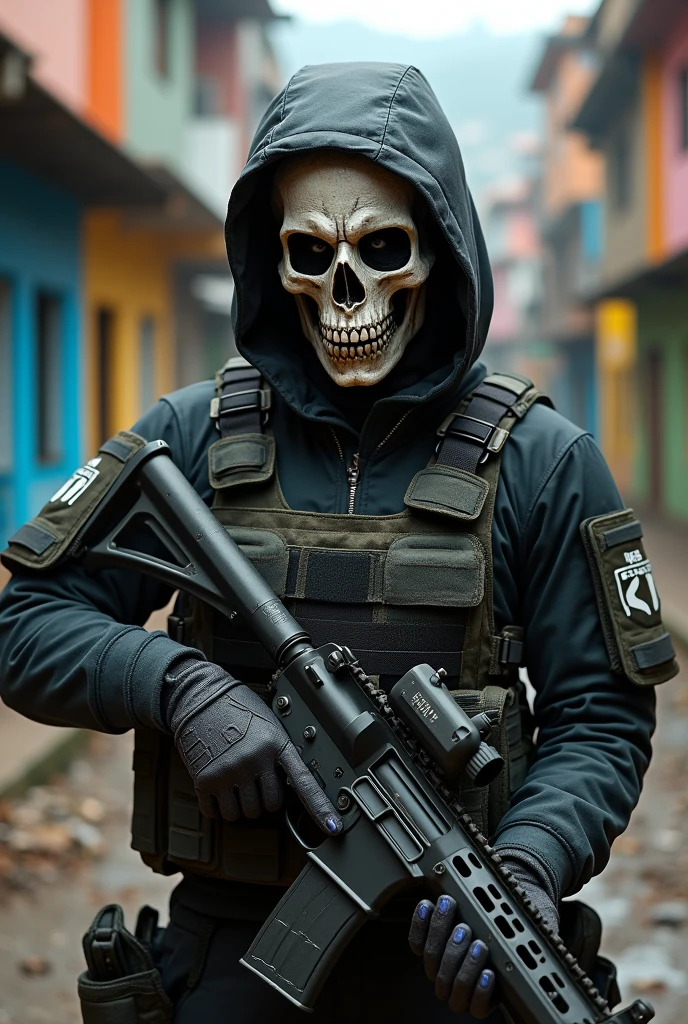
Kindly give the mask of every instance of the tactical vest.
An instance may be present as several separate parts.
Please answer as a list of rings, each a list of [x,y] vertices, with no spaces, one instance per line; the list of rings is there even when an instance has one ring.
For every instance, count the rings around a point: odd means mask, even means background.
[[[517,669],[523,654],[522,630],[515,625],[495,632],[492,587],[492,524],[501,453],[512,426],[542,397],[528,379],[504,374],[489,375],[438,428],[436,455],[409,483],[403,512],[385,517],[353,514],[356,471],[348,473],[352,494],[349,515],[293,511],[284,500],[276,468],[276,443],[268,425],[272,394],[256,370],[241,358],[230,360],[218,374],[211,412],[220,436],[209,450],[209,479],[214,492],[213,512],[318,646],[332,640],[352,648],[366,671],[386,689],[415,664],[428,663],[447,672],[446,684],[468,714],[491,711],[497,716],[491,740],[506,759],[505,770],[487,790],[461,789],[462,800],[483,833],[492,834],[525,776],[533,731]],[[156,732],[137,731],[134,758],[135,783],[132,845],[153,869],[166,873],[181,870],[233,880],[288,884],[304,864],[302,851],[285,826],[283,814],[265,814],[257,821],[231,823],[201,816],[192,782],[170,739]],[[240,619],[229,620],[199,601],[181,597],[168,624],[172,638],[197,648],[269,700],[269,679],[276,668]]]

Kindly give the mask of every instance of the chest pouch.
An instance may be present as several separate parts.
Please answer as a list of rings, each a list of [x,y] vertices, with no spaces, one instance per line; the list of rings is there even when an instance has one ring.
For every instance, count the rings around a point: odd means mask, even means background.
[[[278,531],[233,525],[226,529],[308,632],[316,646],[335,640],[351,648],[369,673],[385,681],[394,681],[415,665],[426,662],[444,668],[458,686],[466,624],[470,610],[482,603],[485,587],[485,555],[479,540],[467,534],[409,534],[385,536],[382,524],[378,535],[371,535],[368,517],[347,517],[348,533],[343,532],[340,517],[319,517],[334,520],[332,533],[312,515],[291,513]],[[247,632],[245,624],[199,609],[204,620],[200,642],[207,644],[212,658],[248,680],[247,670],[256,670],[263,675],[274,668],[260,645]],[[401,517],[388,517],[396,527],[412,524]]]
[[[262,483],[270,479],[274,471],[275,463],[275,442],[272,436],[257,434],[247,434],[242,436],[222,438],[212,444],[208,452],[209,481],[215,490],[230,487]]]
[[[97,455],[80,468],[63,484],[34,518],[24,525],[9,538],[9,546],[0,556],[4,565],[11,571],[20,567],[41,571],[50,569],[68,556],[77,543],[80,532],[111,487],[121,474],[130,458],[148,442],[132,432],[120,432],[103,444]]]
[[[642,541],[642,527],[631,508],[583,521],[581,531],[591,567],[598,605],[612,668],[638,685],[651,685],[666,681],[677,674],[678,670],[672,639],[662,623],[660,602],[651,564],[646,555]]]

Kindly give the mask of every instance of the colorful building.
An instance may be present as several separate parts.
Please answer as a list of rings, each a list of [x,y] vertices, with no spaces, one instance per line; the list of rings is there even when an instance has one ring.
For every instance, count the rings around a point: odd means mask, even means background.
[[[230,321],[231,283],[227,267],[222,229],[229,191],[244,161],[255,123],[280,83],[264,26],[273,16],[266,0],[248,4],[234,0],[91,0],[89,59],[91,90],[89,113],[164,186],[168,198],[163,208],[142,211],[90,210],[84,220],[85,307],[87,322],[88,423],[91,446],[133,420],[165,390],[208,376],[227,358],[232,343]],[[100,69],[110,61],[107,77]]]
[[[543,254],[543,298],[540,332],[552,348],[556,368],[549,387],[558,409],[572,420],[593,433],[597,433],[597,413],[594,308],[588,297],[597,282],[602,251],[602,224],[601,199],[604,177],[602,155],[593,151],[582,134],[571,130],[570,123],[589,89],[595,72],[596,55],[584,37],[588,19],[570,16],[566,18],[560,32],[547,39],[531,83],[531,90],[543,96],[544,104],[544,138],[541,198],[538,215]]]
[[[160,202],[165,195],[158,185],[134,163],[86,125],[32,77],[28,55],[0,34],[0,542],[48,499],[81,458],[83,433],[82,320],[83,245],[81,240],[83,208],[91,202]]]
[[[242,164],[254,125],[280,82],[264,25],[274,17],[267,0],[53,0],[3,0],[0,14],[0,132],[0,545],[14,526],[32,514],[82,458],[113,431],[130,424],[164,391],[212,373],[231,351],[230,305],[232,286],[226,264],[222,227],[228,194]]]
[[[542,256],[537,227],[539,147],[536,140],[526,137],[514,140],[522,174],[518,178],[498,184],[485,191],[481,199],[481,216],[493,274],[494,292],[494,310],[484,358],[491,367],[532,376],[542,388],[551,382],[553,367],[549,349],[540,342],[539,325],[542,296]]]
[[[597,340],[602,406],[609,405],[602,437],[605,450],[628,495],[657,514],[688,522],[688,409],[685,402],[688,385],[688,292],[688,10],[681,0],[605,0],[590,23],[588,38],[600,56],[600,70],[577,115],[574,126],[586,133],[605,155],[607,169],[604,205],[605,243],[598,291]]]

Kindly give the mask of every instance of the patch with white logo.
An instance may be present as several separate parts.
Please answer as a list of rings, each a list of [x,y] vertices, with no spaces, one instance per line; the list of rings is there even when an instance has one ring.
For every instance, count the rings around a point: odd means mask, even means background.
[[[658,593],[655,585],[649,560],[643,558],[643,554],[638,548],[630,552],[623,552],[627,564],[615,570],[615,575],[620,599],[625,613],[629,618],[635,609],[651,617],[653,612],[658,612],[660,608]]]
[[[75,472],[50,499],[50,504],[59,501],[71,506],[87,489],[99,475],[98,467],[102,460],[99,456],[90,460],[86,465]]]
[[[7,550],[0,555],[4,564],[13,572],[18,568],[40,571],[50,569],[61,562],[78,555],[79,545],[76,541],[83,536],[89,520],[107,493],[124,469],[129,459],[146,445],[146,440],[130,432],[121,432],[100,446],[98,453],[83,466],[75,471],[57,490],[33,519],[23,525],[9,538]]]
[[[612,668],[638,685],[654,684],[673,677],[678,670],[671,639],[662,622],[660,600],[651,564],[644,550],[642,527],[631,509],[586,520],[580,527],[590,563],[599,610]]]

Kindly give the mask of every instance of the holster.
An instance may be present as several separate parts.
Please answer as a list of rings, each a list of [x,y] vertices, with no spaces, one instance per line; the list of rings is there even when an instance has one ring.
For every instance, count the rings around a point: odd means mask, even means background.
[[[88,970],[78,978],[78,991],[84,1024],[166,1024],[172,1020],[173,1006],[163,989],[161,976],[155,964],[155,958],[164,930],[157,927],[157,912],[145,906],[139,914],[135,936],[126,929],[122,908],[112,903],[99,911],[82,941]]]
[[[573,954],[582,968],[594,982],[597,989],[612,1009],[622,1000],[617,980],[617,971],[615,965],[608,959],[599,955],[602,933],[602,922],[594,909],[579,901],[565,901],[560,904],[560,935],[569,951]]]

